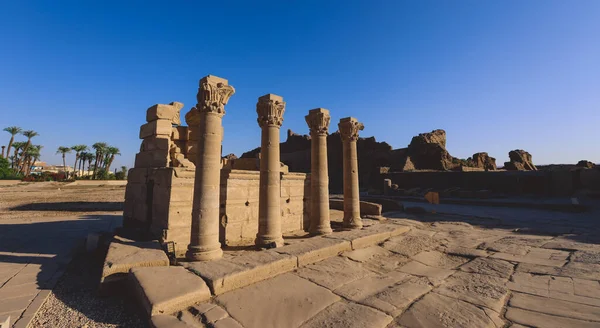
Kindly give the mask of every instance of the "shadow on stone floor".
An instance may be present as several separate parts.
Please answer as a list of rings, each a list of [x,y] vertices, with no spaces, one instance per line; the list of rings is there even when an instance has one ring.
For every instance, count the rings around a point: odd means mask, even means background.
[[[13,211],[56,211],[77,212],[110,211],[122,211],[124,202],[54,202],[52,203],[34,203],[19,205],[9,209]]]

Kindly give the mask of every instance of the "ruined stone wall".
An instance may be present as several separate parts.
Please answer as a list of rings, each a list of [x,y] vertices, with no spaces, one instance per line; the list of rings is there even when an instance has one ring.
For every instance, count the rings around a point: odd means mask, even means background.
[[[257,171],[223,169],[221,176],[221,193],[220,200],[221,206],[220,239],[223,244],[228,246],[253,245],[258,231],[259,199],[259,172]],[[308,229],[309,215],[309,200],[310,184],[305,173],[289,173],[281,175],[281,197],[282,233]]]
[[[162,242],[174,242],[178,256],[183,255],[190,240],[194,177],[194,170],[185,168],[133,168],[129,172],[124,211],[124,223],[126,227],[147,231]],[[220,239],[223,244],[228,246],[253,245],[258,228],[259,171],[222,169],[221,178],[220,202],[221,206]],[[309,181],[305,173],[289,173],[281,175],[281,195],[282,233],[308,229]]]

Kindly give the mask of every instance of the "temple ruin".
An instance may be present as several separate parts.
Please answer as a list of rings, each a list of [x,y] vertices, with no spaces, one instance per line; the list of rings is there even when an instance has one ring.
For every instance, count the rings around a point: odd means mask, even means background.
[[[312,138],[311,174],[289,172],[288,167],[280,162],[279,136],[286,105],[281,96],[270,94],[260,97],[256,106],[258,124],[262,131],[261,151],[256,158],[229,159],[222,157],[222,143],[224,136],[222,121],[225,115],[225,105],[236,90],[224,79],[210,75],[200,79],[196,105],[185,114],[186,127],[181,124],[180,112],[184,105],[178,102],[154,105],[147,110],[145,123],[140,129],[141,148],[135,159],[135,167],[129,171],[124,210],[124,226],[126,230],[140,232],[157,239],[164,244],[173,243],[176,257],[186,256],[190,261],[203,261],[219,258],[222,254],[221,246],[255,246],[268,248],[284,246],[283,233],[305,230],[316,236],[332,232],[329,217],[329,197],[327,163],[327,137],[330,120],[329,111],[321,108],[310,110],[306,119]],[[354,118],[344,118],[339,123],[344,155],[344,229],[358,229],[362,228],[358,189],[358,164],[356,152],[357,133],[364,127]]]

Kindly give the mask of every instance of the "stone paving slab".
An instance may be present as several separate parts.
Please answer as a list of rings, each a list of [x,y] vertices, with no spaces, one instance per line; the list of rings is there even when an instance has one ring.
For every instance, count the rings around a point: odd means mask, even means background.
[[[353,230],[334,233],[323,238],[328,238],[346,240],[351,242],[352,249],[359,249],[378,244],[392,237],[401,235],[411,230],[411,227],[407,226],[391,224],[376,224],[369,227],[357,230]]]
[[[457,271],[428,266],[417,261],[411,261],[397,270],[409,274],[426,277],[435,285],[439,285],[445,279]]]
[[[533,327],[556,328],[563,328],[567,327],[580,328],[598,328],[598,322],[593,322],[580,320],[547,314],[513,307],[509,307],[505,314],[506,318],[511,321],[524,325]],[[511,328],[516,326],[514,324]]]
[[[429,293],[415,303],[399,317],[396,320],[390,327],[425,327],[429,328],[466,327],[485,327],[496,328],[495,323],[488,316],[485,311],[469,303],[445,296],[434,293]]]
[[[574,303],[566,301],[553,299],[532,295],[520,293],[514,293],[509,303],[510,307],[520,308],[525,310],[532,311],[574,319],[597,322],[595,323],[600,326],[600,307],[591,306],[587,305]]]
[[[352,249],[350,241],[344,240],[340,240],[318,237],[310,238],[294,244],[275,249],[276,252],[289,255],[296,256],[298,261],[297,266],[300,267],[326,259],[338,255],[343,252],[348,251]]]
[[[443,285],[435,289],[435,292],[447,296],[491,309],[497,312],[501,312],[504,305],[509,294],[509,290],[504,285],[506,279],[499,278],[493,276],[473,273],[457,272],[445,281]]]
[[[433,288],[426,278],[412,277],[404,281],[389,287],[381,291],[376,294],[363,299],[360,303],[370,306],[395,317],[401,314],[410,304],[423,295],[427,293]]]
[[[299,327],[304,328],[340,327],[349,328],[361,328],[365,327],[376,328],[385,328],[393,319],[393,317],[369,307],[358,304],[342,301],[334,303]]]
[[[140,267],[131,269],[131,275],[141,303],[149,316],[161,314],[171,314],[186,308],[196,303],[205,301],[210,299],[211,295],[210,291],[206,284],[201,278],[182,267],[175,266],[173,267]]]
[[[329,290],[297,276],[287,273],[264,281],[220,295],[216,297],[217,303],[223,306],[231,316],[246,328],[266,328],[297,327],[333,303],[341,299]]]
[[[482,257],[481,258],[477,258],[463,265],[459,269],[462,271],[471,273],[484,274],[507,279],[513,274],[514,269],[514,265],[508,262],[501,260]]]
[[[137,267],[169,266],[169,259],[159,243],[156,241],[142,242],[138,242],[115,236],[109,247],[104,264],[100,283],[103,285],[119,280],[125,279],[130,269]]]
[[[294,272],[294,274],[311,281],[319,285],[332,290],[341,287],[341,286],[374,274],[374,273],[364,268],[363,263],[358,263],[347,258],[337,256],[324,261],[301,268]]]

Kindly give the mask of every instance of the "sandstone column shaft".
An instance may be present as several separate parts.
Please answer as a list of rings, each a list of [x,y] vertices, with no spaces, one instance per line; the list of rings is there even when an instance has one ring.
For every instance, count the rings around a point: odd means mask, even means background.
[[[358,229],[362,228],[362,221],[360,217],[360,203],[359,188],[358,165],[357,149],[358,131],[364,128],[363,124],[358,122],[355,118],[349,117],[341,119],[338,125],[343,144],[343,161],[344,195],[344,212],[343,227],[349,229]]]
[[[311,191],[310,224],[309,232],[314,235],[322,235],[331,233],[329,205],[329,183],[327,153],[327,134],[330,121],[329,110],[318,108],[309,111],[309,115],[305,117],[310,130],[311,140],[311,177],[310,175]]]
[[[280,172],[281,168],[280,163],[280,130],[283,120],[283,114],[285,110],[285,104],[282,97],[272,94],[268,94],[259,98],[257,105],[258,123],[262,130],[261,139],[260,176],[259,205],[259,225],[255,243],[258,247],[278,247],[283,246],[284,242],[282,237],[281,224],[281,179]]]
[[[193,261],[204,261],[218,258],[222,256],[221,246],[219,240],[219,213],[221,144],[222,138],[222,118],[225,113],[224,106],[235,90],[227,84],[227,80],[209,75],[201,80],[197,97],[198,103],[196,107],[200,113],[200,118],[198,128],[199,135],[198,140],[198,151],[196,164],[192,216],[192,225],[191,238],[186,257]]]

